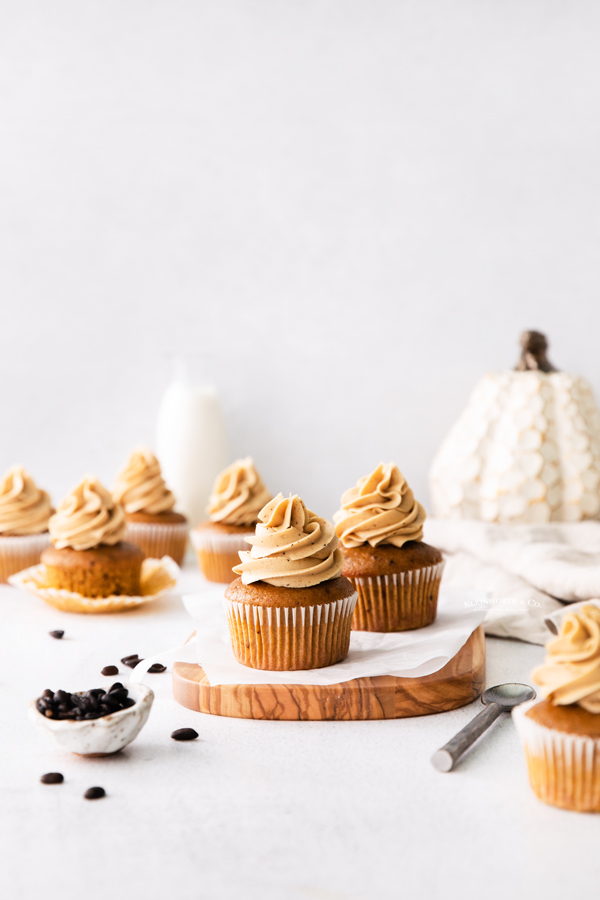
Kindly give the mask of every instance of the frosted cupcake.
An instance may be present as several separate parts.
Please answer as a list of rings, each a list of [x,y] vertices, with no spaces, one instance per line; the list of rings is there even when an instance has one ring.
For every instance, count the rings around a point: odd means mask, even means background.
[[[207,508],[209,519],[192,530],[191,539],[197,554],[199,565],[206,579],[214,582],[229,583],[236,577],[231,569],[239,563],[239,552],[247,549],[245,538],[252,535],[261,510],[272,496],[263,483],[254,466],[252,459],[248,457],[235,462],[217,476]]]
[[[159,462],[155,455],[147,447],[138,447],[132,452],[126,465],[117,477],[113,493],[113,499],[124,508],[126,523],[126,540],[140,547],[146,556],[160,559],[167,554],[180,565],[184,557],[188,533],[187,517],[173,510],[177,501],[163,479]]]
[[[123,509],[113,499],[110,493],[93,477],[87,476],[61,503],[49,522],[51,545],[42,554],[42,562],[46,568],[48,586],[78,593],[88,598],[103,598],[115,595],[139,596],[140,590],[140,575],[144,553],[139,547],[124,540],[126,525]]]
[[[358,480],[356,487],[345,492],[341,501],[341,509],[335,513],[336,530],[344,556],[342,573],[352,582],[359,594],[352,627],[360,631],[396,632],[423,627],[432,623],[436,617],[439,588],[443,567],[443,558],[440,551],[422,541],[425,512],[394,463],[381,464],[369,475]]]
[[[333,524],[309,510],[297,495],[285,499],[281,493],[261,510],[255,533],[246,539],[252,550],[240,552],[241,563],[233,569],[240,577],[229,585],[225,593],[225,602],[234,653],[240,663],[257,669],[276,670],[312,669],[331,665],[344,659],[348,652],[352,617],[357,595],[353,585],[341,575],[342,558]]]
[[[49,543],[48,522],[52,513],[51,502],[48,494],[37,487],[32,479],[22,466],[16,464],[6,472],[0,483],[0,583],[6,583],[9,576],[40,562],[41,553]]]
[[[600,812],[600,608],[589,604],[564,616],[559,637],[548,643],[546,663],[532,672],[532,679],[540,688],[540,699],[515,708],[512,714],[525,751],[531,787],[539,799],[553,806],[583,812]]]

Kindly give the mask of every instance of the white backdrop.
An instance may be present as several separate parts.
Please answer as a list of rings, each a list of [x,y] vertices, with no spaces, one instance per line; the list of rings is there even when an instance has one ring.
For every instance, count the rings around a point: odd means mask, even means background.
[[[218,0],[52,0],[2,0],[0,38],[0,285],[0,469],[21,460],[57,500],[88,469],[109,482],[135,442],[153,442],[157,404],[168,378],[168,352],[209,352],[226,411],[232,457],[251,453],[272,490],[296,491],[321,514],[332,514],[341,492],[381,459],[396,459],[421,498],[427,502],[427,472],[433,453],[483,371],[515,364],[519,331],[533,327],[548,332],[554,364],[586,374],[600,388],[598,348],[600,270],[599,61],[600,6],[591,2],[372,0]]]

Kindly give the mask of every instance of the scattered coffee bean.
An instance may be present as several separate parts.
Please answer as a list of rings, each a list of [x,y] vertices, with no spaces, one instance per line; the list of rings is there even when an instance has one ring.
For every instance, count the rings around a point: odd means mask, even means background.
[[[37,709],[43,715],[52,719],[94,719],[129,708],[135,704],[134,700],[128,696],[128,690],[121,683],[116,682],[108,692],[101,688],[90,690],[84,693],[73,694],[60,690],[54,693],[48,688],[37,701]]]
[[[41,776],[40,782],[44,784],[59,784],[64,781],[64,777],[61,773],[55,772],[50,772],[52,773],[47,773]]]
[[[88,789],[84,794],[84,798],[89,800],[93,800],[102,798],[106,796],[105,790],[102,787],[96,786]]]
[[[132,668],[134,668],[140,663],[144,660],[136,657],[134,658],[130,658],[124,663],[127,667]]]
[[[136,652],[136,654],[132,654],[125,657],[121,659],[121,661],[124,665],[128,665],[130,661],[135,660],[139,660],[139,656]]]
[[[189,741],[198,738],[198,733],[194,729],[190,728],[183,728],[176,730],[171,734],[171,738],[177,741]]]
[[[56,630],[48,632],[50,636],[56,639],[62,639],[64,635],[64,630]]]
[[[113,665],[105,666],[101,671],[102,676],[113,676],[119,673],[119,671],[117,667]]]
[[[148,670],[149,673],[161,673],[165,671],[166,671],[166,666],[162,664],[158,663],[154,663],[156,664],[151,665],[149,669]]]

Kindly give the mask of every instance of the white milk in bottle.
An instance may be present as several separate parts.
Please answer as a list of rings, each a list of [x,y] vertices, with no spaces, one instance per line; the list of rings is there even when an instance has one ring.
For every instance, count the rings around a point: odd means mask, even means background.
[[[156,441],[157,453],[166,483],[177,499],[177,508],[187,516],[192,527],[205,518],[205,509],[215,476],[228,464],[227,441],[220,401],[215,387],[209,385],[199,386],[190,382],[184,361],[176,360],[174,378],[166,390],[159,408]]]

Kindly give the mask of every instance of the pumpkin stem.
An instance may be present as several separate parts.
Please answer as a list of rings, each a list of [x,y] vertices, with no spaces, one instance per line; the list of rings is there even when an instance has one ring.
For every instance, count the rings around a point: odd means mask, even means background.
[[[520,359],[515,368],[516,371],[536,370],[541,371],[546,373],[558,371],[549,361],[546,354],[548,347],[548,343],[544,334],[536,331],[524,331],[521,337],[521,342],[522,351]]]

